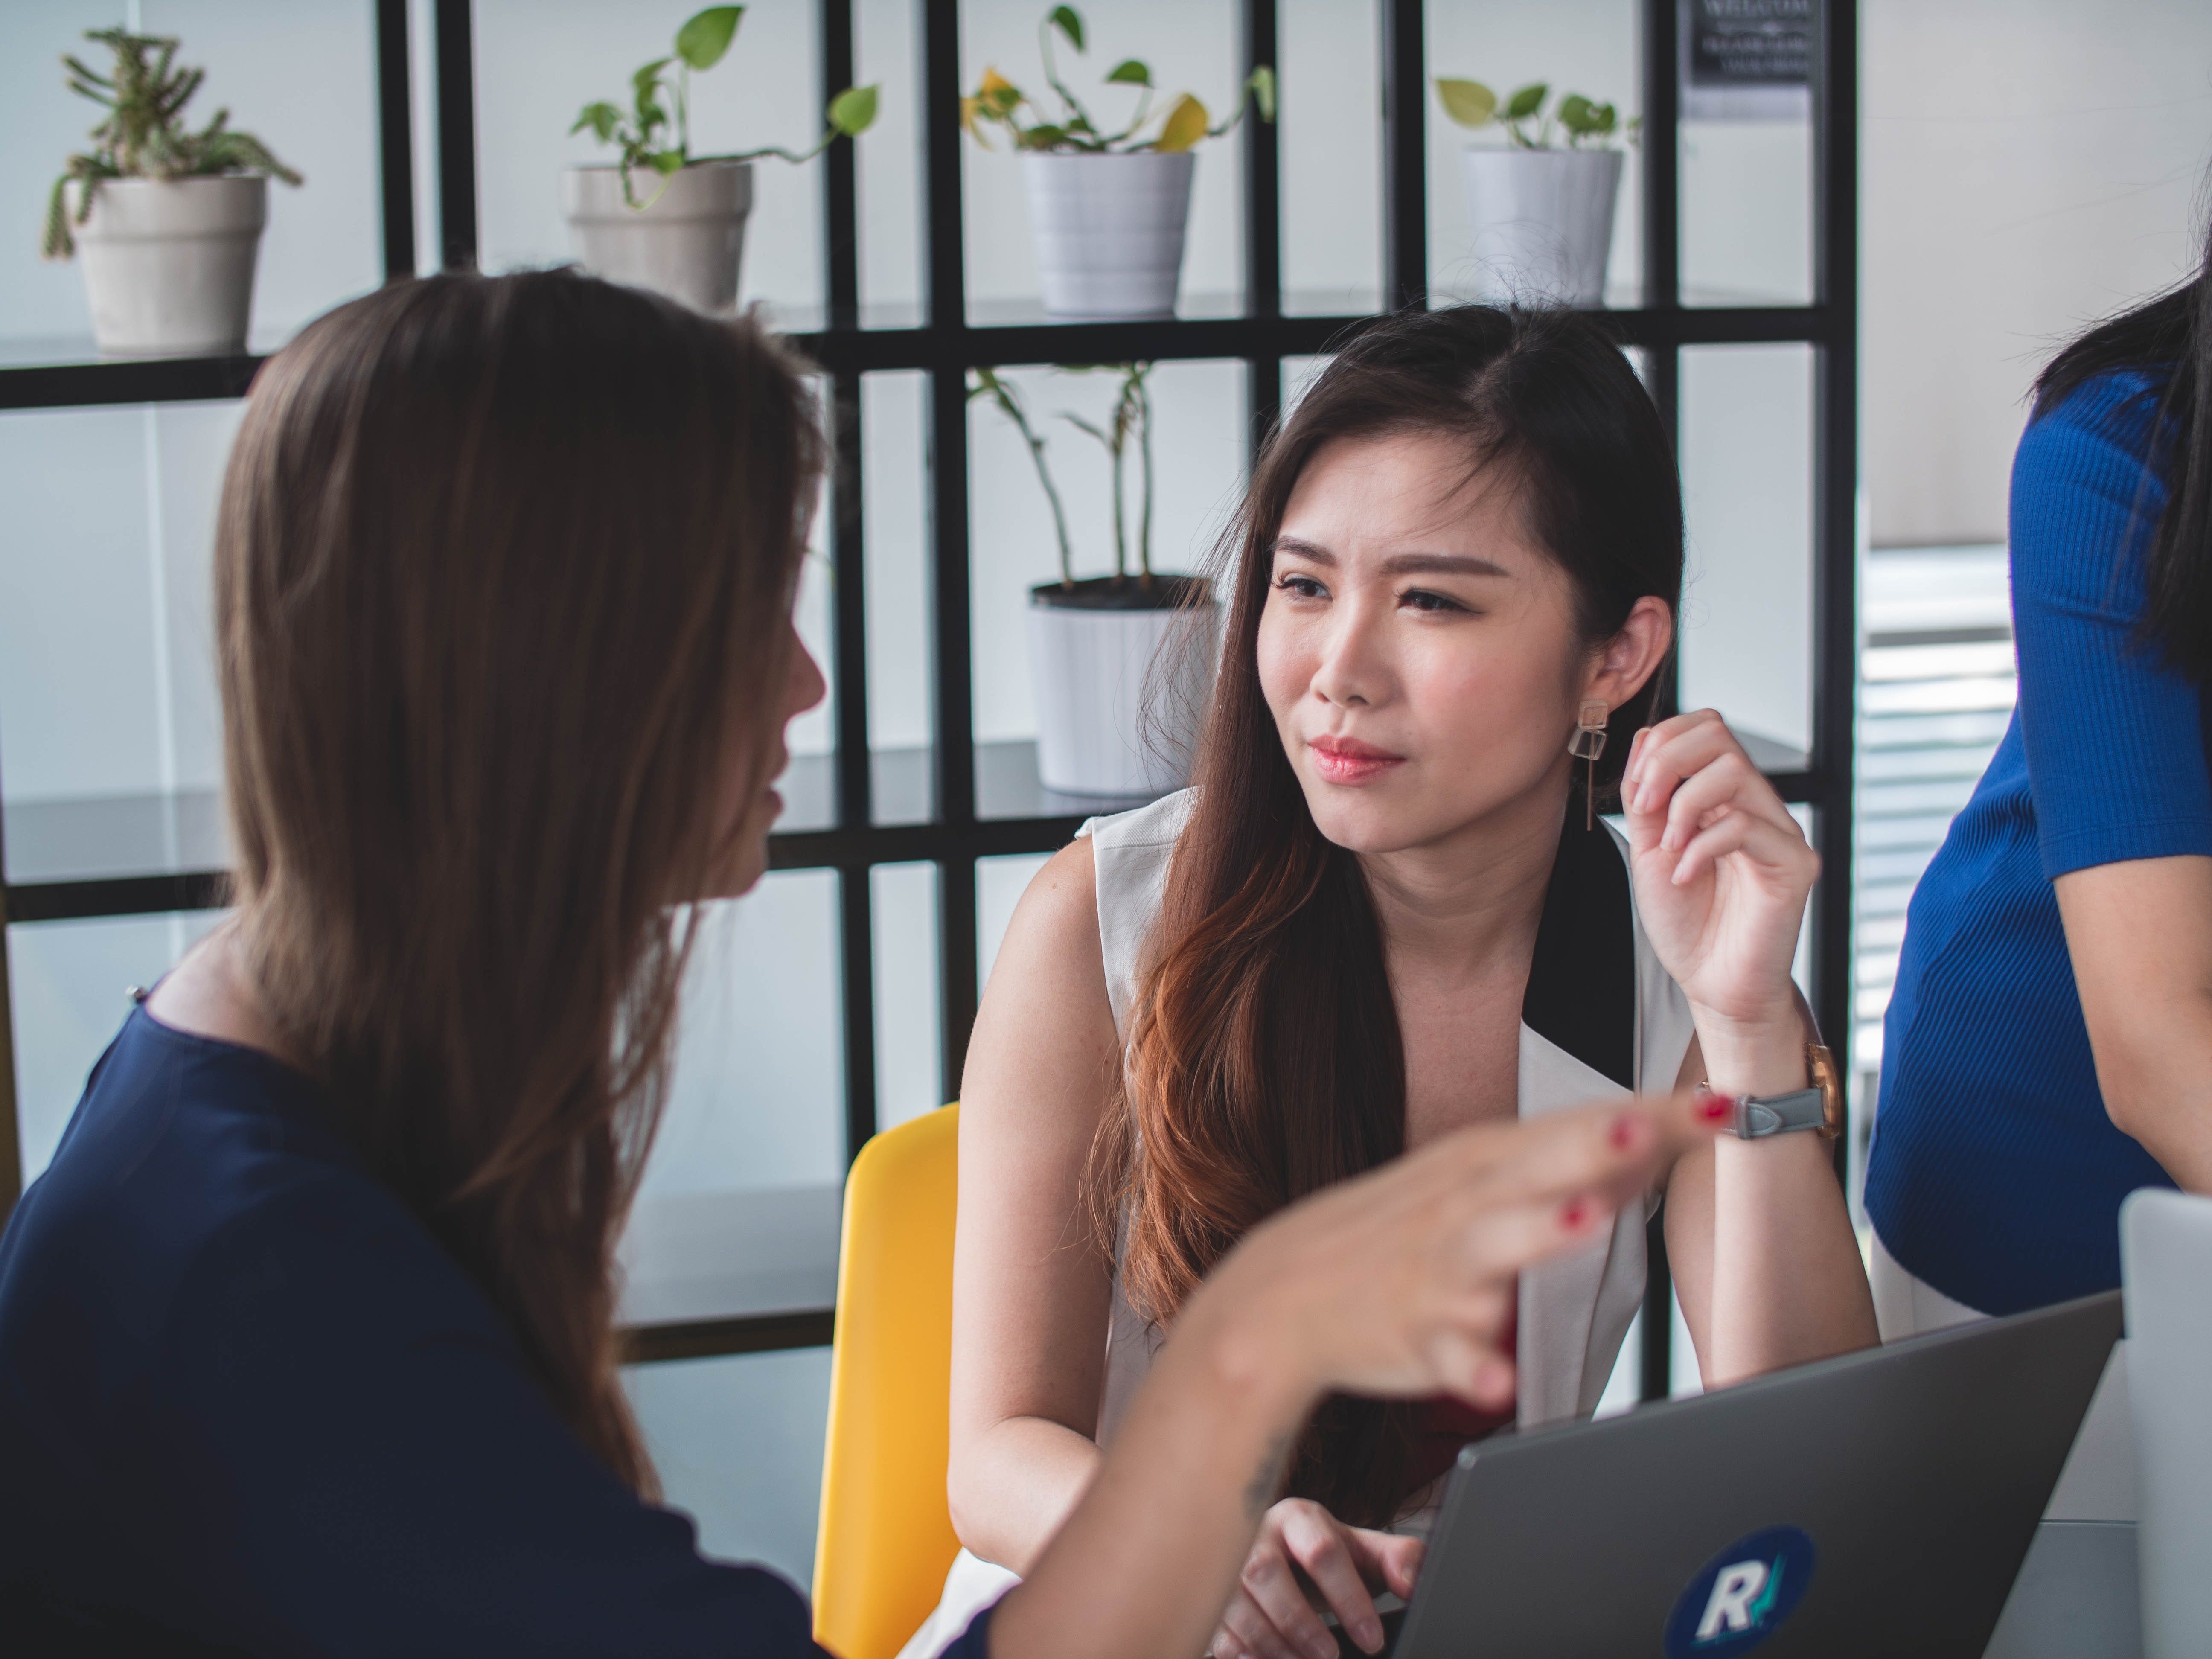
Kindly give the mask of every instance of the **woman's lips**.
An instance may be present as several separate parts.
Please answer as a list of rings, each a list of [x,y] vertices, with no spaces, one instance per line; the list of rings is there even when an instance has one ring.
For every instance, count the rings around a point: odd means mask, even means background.
[[[1325,736],[1309,742],[1316,769],[1324,781],[1344,785],[1358,785],[1376,781],[1405,761],[1406,757],[1353,738]]]

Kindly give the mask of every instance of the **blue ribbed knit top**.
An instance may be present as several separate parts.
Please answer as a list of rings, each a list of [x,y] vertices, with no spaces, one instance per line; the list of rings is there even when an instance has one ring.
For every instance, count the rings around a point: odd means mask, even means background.
[[[2139,638],[2150,532],[2167,499],[2153,442],[2160,380],[2135,373],[2095,378],[2031,422],[2019,446],[2012,479],[2009,538],[2019,696],[2002,744],[1915,892],[1885,1031],[1884,1061],[1866,1205],[1884,1245],[1902,1266],[1948,1297],[1999,1315],[2113,1287],[2120,1282],[2116,1212],[2129,1191],[2173,1182],[2140,1144],[2112,1125],[2105,1109],[2051,883],[2068,872],[2124,860],[2212,853],[2212,795],[2199,691]]]

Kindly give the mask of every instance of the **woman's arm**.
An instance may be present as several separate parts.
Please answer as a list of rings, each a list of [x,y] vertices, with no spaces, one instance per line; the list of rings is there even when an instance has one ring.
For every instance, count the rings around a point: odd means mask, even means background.
[[[2128,860],[2077,870],[2057,877],[2054,886],[2106,1109],[2115,1125],[2141,1143],[2181,1187],[2197,1193],[2212,1192],[2212,857],[2185,855]]]
[[[949,1501],[957,1534],[976,1555],[1023,1573],[1073,1507],[1093,1474],[1109,1307],[1111,1265],[1098,1245],[1085,1202],[1086,1168],[1120,1057],[1100,951],[1091,842],[1083,838],[1058,854],[1029,886],[1011,922],[982,999],[963,1076],[959,1143],[960,1189],[955,1250]]]
[[[1713,1387],[1873,1344],[1877,1339],[1869,1291],[1832,1159],[1833,1142],[1810,1132],[1795,1132],[1748,1142],[1728,1136],[1686,1155],[1668,1180],[1664,1225],[1670,1269],[1706,1385]],[[1692,1042],[1680,1077],[1687,1088],[1705,1081],[1722,1093],[1781,1093],[1808,1085],[1802,1026],[1793,1044],[1765,1058],[1744,1055],[1730,1065],[1706,1066],[1699,1042]]]
[[[1307,1413],[1329,1389],[1402,1397],[1447,1392],[1489,1409],[1511,1401],[1514,1369],[1496,1345],[1523,1266],[1603,1234],[1615,1205],[1639,1191],[1665,1159],[1709,1131],[1682,1100],[1606,1107],[1460,1131],[1379,1171],[1327,1188],[1255,1230],[1186,1306],[1088,1492],[1026,1577],[1001,1603],[988,1633],[994,1659],[1140,1659],[1199,1652],[1226,1601]]]
[[[1656,950],[1689,1000],[1697,1032],[1680,1079],[1727,1095],[1783,1093],[1807,1086],[1809,1024],[1789,970],[1819,861],[1796,821],[1717,714],[1702,710],[1639,733],[1623,782],[1640,915]],[[1827,1139],[1801,1131],[1750,1143],[1728,1138],[1687,1158],[1668,1179],[1667,1241],[1679,1294],[1708,1385],[1715,1386],[1876,1342],[1873,1304]]]

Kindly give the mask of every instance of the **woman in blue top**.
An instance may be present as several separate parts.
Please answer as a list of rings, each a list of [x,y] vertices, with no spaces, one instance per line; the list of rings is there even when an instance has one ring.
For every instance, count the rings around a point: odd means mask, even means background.
[[[228,780],[237,850],[238,912],[134,1011],[99,1064],[55,1158],[0,1236],[0,1652],[29,1654],[795,1656],[815,1653],[803,1600],[773,1574],[702,1560],[684,1521],[663,1509],[616,1374],[612,1245],[653,1133],[688,945],[687,901],[745,891],[764,870],[786,722],[823,694],[790,613],[820,452],[799,368],[759,332],[570,274],[395,284],[314,323],[258,375],[227,473],[216,550]],[[1113,1452],[1024,1587],[955,1644],[961,1659],[1195,1654],[1218,1619],[1304,1417],[1330,1391],[1510,1401],[1514,1369],[1499,1340],[1518,1272],[1610,1230],[1612,1210],[1728,1115],[1726,1101],[1626,1104],[1466,1132],[1258,1228],[1188,1304]]]
[[[1879,1235],[1874,1285],[1887,1335],[1978,1312],[1999,1315],[2114,1287],[2120,1281],[2116,1211],[2130,1190],[2154,1184],[2212,1192],[2212,794],[2203,694],[2212,678],[2212,248],[2193,281],[2077,338],[2044,371],[2012,477],[2010,549],[2020,699],[2004,741],[1914,895],[1891,1006],[1866,1204]]]

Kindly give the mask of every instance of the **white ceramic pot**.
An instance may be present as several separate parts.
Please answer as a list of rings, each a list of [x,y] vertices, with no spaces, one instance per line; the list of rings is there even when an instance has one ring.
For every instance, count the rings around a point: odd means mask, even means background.
[[[252,174],[163,179],[132,179],[103,180],[94,193],[90,215],[82,225],[73,222],[82,202],[82,183],[70,185],[67,205],[84,276],[94,339],[101,353],[127,356],[205,354],[242,351],[246,347],[258,243],[267,216],[267,179]]]
[[[625,204],[620,168],[610,165],[568,167],[563,173],[563,205],[580,261],[586,270],[609,281],[652,289],[709,314],[731,313],[736,306],[744,226],[752,202],[752,163],[710,160],[692,164],[664,179],[649,169],[632,170],[632,193],[651,204],[639,210]]]
[[[1477,292],[1485,301],[1555,301],[1583,307],[1601,304],[1624,154],[1618,150],[1532,150],[1468,146],[1463,152],[1463,175],[1470,222]]]
[[[1187,151],[1170,154],[1030,154],[1023,157],[1030,200],[1036,257],[1045,311],[1056,316],[1134,317],[1172,314],[1177,297],[1195,155]]]
[[[1212,671],[1220,611],[1210,596],[1200,605],[1152,610],[1087,608],[1051,603],[1056,583],[1032,589],[1027,626],[1031,677],[1037,719],[1039,781],[1052,792],[1130,799],[1161,795],[1187,783]],[[1080,591],[1101,587],[1104,578],[1078,585]],[[1162,577],[1155,580],[1188,584],[1196,579]]]

